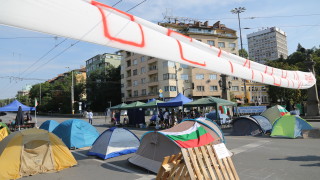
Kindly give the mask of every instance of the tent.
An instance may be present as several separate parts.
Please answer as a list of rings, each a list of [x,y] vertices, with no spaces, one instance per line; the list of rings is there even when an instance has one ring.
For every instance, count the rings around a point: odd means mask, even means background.
[[[219,112],[218,109],[219,106],[236,106],[237,104],[237,103],[223,99],[209,96],[208,97],[202,98],[188,103],[183,106],[186,107],[198,107],[203,106],[201,107],[210,106],[214,106],[216,107],[215,114],[216,118],[215,118],[211,115],[210,119],[220,120],[219,113],[216,112]]]
[[[115,106],[110,107],[111,110],[121,109],[121,107],[128,105],[126,103],[122,103],[120,104],[119,104]]]
[[[142,136],[140,145],[138,150],[135,155],[129,158],[129,162],[133,164],[141,167],[151,171],[157,173],[165,156],[169,156],[181,152],[181,147],[196,147],[207,144],[211,143],[215,144],[220,143],[224,141],[221,130],[218,128],[214,128],[211,126],[218,126],[215,123],[207,124],[207,120],[199,120],[189,119],[183,121],[179,124],[171,128],[160,131],[151,131],[146,133]],[[219,129],[220,132],[216,132],[215,129]]]
[[[54,134],[44,130],[34,128],[12,133],[0,142],[0,179],[16,179],[25,176],[34,175],[34,174],[59,171],[77,164],[76,160],[68,149],[60,139]]]
[[[99,132],[96,130],[97,129],[87,122],[83,120],[75,119],[70,119],[59,124],[52,132],[58,136],[65,143],[68,148],[79,148],[91,146],[95,140],[99,137]]]
[[[131,103],[121,107],[120,109],[130,109],[139,108],[140,106],[145,104],[145,103],[138,101]]]
[[[53,120],[48,120],[44,122],[43,122],[39,128],[42,129],[46,130],[50,132],[52,132],[59,124],[57,121]]]
[[[305,130],[311,130],[312,128],[312,126],[306,121],[300,117],[298,117],[294,115],[286,115],[276,120],[273,125],[272,130],[271,136],[274,137],[286,137],[291,138],[302,137],[302,131]]]
[[[0,112],[18,111],[19,106],[21,106],[23,112],[24,111],[35,111],[35,107],[30,107],[23,104],[17,100],[14,100],[14,101],[7,105],[0,108]]]
[[[10,131],[8,127],[5,123],[1,122],[0,123],[0,141],[1,141],[7,136],[10,134]]]
[[[155,101],[151,101],[147,103],[140,106],[138,107],[141,108],[157,108],[158,103],[163,103],[163,101],[159,100],[153,100]]]
[[[270,122],[272,124],[279,118],[285,115],[290,114],[285,108],[279,105],[276,105],[272,107],[267,109],[263,112],[262,111],[261,115],[267,118]]]
[[[88,155],[94,155],[99,157],[103,159],[107,159],[119,156],[136,152],[140,144],[140,141],[138,137],[133,133],[129,130],[124,128],[121,128],[113,127],[103,132],[96,140],[93,144],[91,149],[88,151]]]
[[[160,107],[174,107],[181,106],[192,101],[192,100],[183,95],[183,94],[180,93],[175,97],[166,102],[156,104]]]
[[[272,126],[271,124],[265,117],[261,116],[243,116],[233,120],[232,125],[233,123],[233,130],[231,134],[237,136],[244,136],[248,135],[255,136],[259,136],[266,133],[271,132]]]

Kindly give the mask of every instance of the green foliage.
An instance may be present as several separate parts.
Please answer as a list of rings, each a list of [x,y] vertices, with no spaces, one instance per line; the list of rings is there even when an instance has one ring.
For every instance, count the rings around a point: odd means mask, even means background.
[[[89,108],[94,111],[104,111],[108,106],[109,108],[109,101],[111,101],[112,105],[115,105],[121,103],[121,86],[120,71],[120,67],[116,68],[112,66],[108,66],[104,72],[98,71],[100,70],[90,73],[90,77],[87,78],[87,99]]]
[[[239,56],[247,59],[248,57],[248,52],[244,49],[239,49],[238,54],[239,52]]]
[[[292,70],[309,71],[309,69],[307,68],[305,63],[307,60],[308,55],[311,54],[312,55],[312,59],[316,62],[315,68],[317,81],[319,82],[320,78],[319,74],[320,72],[320,49],[316,48],[311,49],[307,49],[303,48],[300,44],[298,44],[297,51],[288,56],[288,58],[286,59],[281,58],[277,60],[272,61],[268,61],[267,65],[281,69]],[[290,89],[273,86],[269,86],[268,91],[268,93],[272,103],[278,103],[279,100],[281,104],[286,105],[288,106],[294,104],[301,103],[301,102],[306,100],[307,98],[307,90],[302,90]],[[318,86],[318,91],[319,89],[319,83]]]

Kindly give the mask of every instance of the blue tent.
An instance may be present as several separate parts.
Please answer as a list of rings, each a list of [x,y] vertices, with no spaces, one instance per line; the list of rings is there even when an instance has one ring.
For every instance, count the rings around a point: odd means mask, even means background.
[[[14,101],[7,105],[0,108],[0,112],[18,111],[19,106],[21,106],[23,112],[24,111],[35,111],[35,107],[31,107],[24,105],[20,102],[18,100],[14,100]]]
[[[94,142],[99,136],[99,132],[92,125],[87,122],[83,120],[75,119],[70,119],[59,124],[52,132],[53,133],[57,135],[65,144],[68,148],[79,148],[91,146]]]
[[[112,127],[101,134],[93,144],[91,149],[88,151],[88,155],[94,155],[99,157],[103,159],[106,159],[123,155],[136,152],[140,144],[140,141],[138,137],[133,133],[129,130],[124,128],[120,128]]]
[[[159,103],[157,104],[159,108],[160,107],[173,107],[182,106],[182,105],[190,102],[193,101],[182,94],[180,93],[174,98],[173,98],[168,101],[163,103]]]
[[[48,120],[44,122],[43,122],[39,128],[42,129],[46,130],[50,132],[52,132],[59,124],[57,121],[53,120]]]

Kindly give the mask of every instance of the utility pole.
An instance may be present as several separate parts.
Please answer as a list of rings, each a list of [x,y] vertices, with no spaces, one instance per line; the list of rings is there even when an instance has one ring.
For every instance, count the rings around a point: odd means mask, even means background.
[[[74,114],[74,80],[73,76],[74,78],[73,71],[72,69],[71,72],[71,83],[72,81],[71,88],[71,113]],[[69,72],[70,71],[70,67],[65,67],[68,68]]]
[[[231,13],[236,14],[237,14],[238,18],[238,22],[240,34],[240,46],[241,48],[240,53],[241,51],[240,55],[239,53],[240,57],[243,57],[243,50],[242,35],[241,28],[240,17],[240,13],[244,12],[247,9],[244,7],[238,7],[240,8],[235,8],[231,10]],[[247,103],[247,95],[246,80],[243,80],[244,84],[244,102]]]

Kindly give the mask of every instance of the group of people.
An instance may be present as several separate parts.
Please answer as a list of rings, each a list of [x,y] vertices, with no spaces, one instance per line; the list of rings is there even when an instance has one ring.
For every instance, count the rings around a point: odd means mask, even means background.
[[[154,115],[150,120],[156,123],[156,126],[163,128],[168,128],[172,127],[176,124],[180,123],[183,119],[192,119],[202,117],[201,112],[200,113],[197,109],[191,110],[188,112],[182,112],[182,110],[180,109],[176,111],[174,110],[176,109],[171,109],[171,111],[169,111],[166,107],[165,111],[162,111],[162,109],[160,109],[158,115]]]

